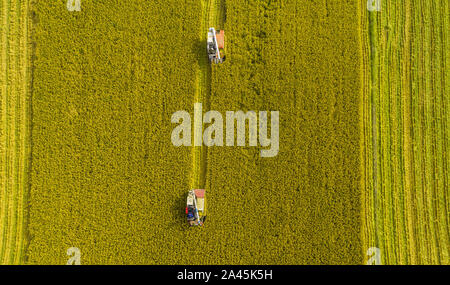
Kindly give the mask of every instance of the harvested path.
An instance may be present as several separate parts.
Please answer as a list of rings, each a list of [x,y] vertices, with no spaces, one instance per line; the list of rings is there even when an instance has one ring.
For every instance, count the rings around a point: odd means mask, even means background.
[[[29,1],[11,0],[1,0],[0,5],[0,47],[1,53],[0,90],[0,121],[1,125],[0,130],[0,264],[18,264],[23,263],[23,255],[26,244],[26,206],[28,187],[28,175],[30,151],[29,135],[30,99],[30,74],[29,9]]]
[[[448,105],[448,64],[449,60],[448,47],[448,1],[434,1],[416,0],[403,2],[383,1],[381,12],[362,12],[363,54],[368,60],[364,62],[363,91],[364,137],[365,142],[364,162],[365,191],[364,200],[364,234],[365,248],[376,247],[380,249],[381,264],[449,264],[448,186],[449,168],[448,150],[449,144],[448,134],[449,124]]]
[[[202,103],[203,110],[209,110],[210,105],[209,100],[211,93],[211,77],[212,67],[208,60],[206,53],[207,32],[210,27],[214,27],[218,30],[223,29],[225,18],[225,0],[202,0],[202,18],[199,39],[201,43],[201,47],[204,48],[205,53],[199,60],[199,68],[196,77],[196,82],[195,103]],[[203,146],[193,147],[193,172],[191,186],[191,188],[205,188],[207,168],[207,157],[208,153],[207,148],[202,142],[197,142]]]

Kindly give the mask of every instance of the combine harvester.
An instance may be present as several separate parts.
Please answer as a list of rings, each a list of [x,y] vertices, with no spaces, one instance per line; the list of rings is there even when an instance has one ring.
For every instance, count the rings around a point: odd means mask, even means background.
[[[220,29],[219,33],[216,33],[215,27],[214,29],[213,27],[209,29],[207,41],[207,51],[210,63],[214,63],[216,64],[223,63],[224,60],[225,62],[224,48],[225,50],[225,38],[224,31]]]
[[[203,226],[206,218],[206,212],[205,189],[195,189],[188,192],[187,201],[186,211],[187,219],[190,226]],[[220,30],[217,34],[215,28],[211,27],[208,32],[207,45],[207,50],[208,56],[210,63],[218,64],[222,63],[225,59],[224,51],[225,45],[225,38],[224,31]]]
[[[197,189],[189,191],[187,199],[186,213],[188,222],[189,222],[190,226],[203,226],[204,222],[206,218],[206,211],[205,190],[203,189]]]
[[[190,226],[203,226],[206,218],[206,210],[205,189],[195,189],[188,192],[186,210],[187,220]],[[218,64],[222,63],[225,59],[224,52],[225,44],[225,38],[224,31],[220,30],[217,34],[215,28],[211,27],[208,32],[207,45],[207,50],[208,56],[210,63]]]

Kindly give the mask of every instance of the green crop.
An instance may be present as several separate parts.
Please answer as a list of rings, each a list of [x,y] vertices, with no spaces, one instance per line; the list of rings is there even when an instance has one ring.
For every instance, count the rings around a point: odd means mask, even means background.
[[[188,247],[190,241],[183,238],[186,227],[183,213],[186,193],[189,189],[192,162],[190,149],[174,148],[170,142],[171,126],[170,119],[172,112],[190,108],[194,100],[195,78],[198,64],[199,42],[198,35],[200,6],[197,1],[113,1],[82,1],[80,12],[68,12],[64,1],[36,1],[33,5],[35,50],[33,88],[33,116],[30,221],[29,230],[32,238],[27,252],[28,262],[34,264],[65,264],[70,257],[65,253],[69,247],[80,248],[81,264],[111,264],[174,263],[188,258],[176,252]]]
[[[251,147],[231,148],[209,148],[208,153],[206,186],[211,188],[209,214],[219,220],[216,224],[209,224],[209,229],[223,230],[217,249],[228,263],[281,264],[326,264],[361,263],[361,228],[359,136],[359,98],[360,94],[358,38],[358,17],[354,12],[357,8],[356,2],[328,1],[327,7],[322,3],[306,1],[230,1],[226,2],[227,61],[222,65],[213,68],[210,102],[210,110],[275,110],[280,112],[280,153],[274,158],[260,158],[259,150]]]
[[[383,1],[381,12],[363,13],[363,51],[369,60],[364,62],[363,111],[365,155],[364,222],[364,244],[366,248],[375,247],[380,249],[381,264],[449,264],[448,188],[449,148],[448,131],[450,122],[448,112],[450,102],[448,95],[448,34],[449,18],[447,1]]]
[[[230,263],[361,263],[360,216],[358,102],[359,90],[357,30],[358,18],[354,13],[355,3],[342,4],[337,1],[326,9],[322,4],[293,1],[229,1],[176,1],[152,2],[132,1],[119,5],[112,1],[83,1],[80,12],[70,12],[59,2],[35,3],[34,39],[36,43],[33,88],[33,139],[30,220],[31,241],[28,253],[29,263],[66,263],[66,250],[72,246],[81,249],[81,263],[186,263],[203,264]],[[203,103],[206,110],[249,110],[280,111],[281,151],[275,159],[263,160],[258,155],[260,149],[238,148],[176,148],[170,144],[170,115],[177,110],[191,110],[194,102]],[[183,210],[187,191],[193,187],[206,187],[208,204],[208,220],[203,230],[188,229],[184,221]],[[206,30],[210,26],[226,30],[227,60],[222,66],[210,67],[205,54]]]
[[[26,229],[28,194],[30,145],[29,141],[30,127],[30,95],[31,71],[30,66],[31,54],[29,28],[29,1],[9,0],[11,1],[0,1],[0,64],[1,68],[0,75],[0,264],[18,264],[23,263],[23,257],[27,239]]]
[[[385,264],[449,264],[448,191],[449,108],[448,1],[381,1],[381,6],[368,12],[365,1],[235,0],[157,0],[147,1],[77,0],[39,1],[0,0],[0,264],[360,264],[375,260]],[[202,103],[203,111],[279,111],[279,153],[268,159],[260,156],[261,147],[175,147],[171,142],[171,114],[184,109],[193,117],[194,103]],[[184,210],[189,189],[206,188],[207,220],[203,228],[188,228]],[[225,29],[225,63],[211,66],[206,55],[207,28]]]

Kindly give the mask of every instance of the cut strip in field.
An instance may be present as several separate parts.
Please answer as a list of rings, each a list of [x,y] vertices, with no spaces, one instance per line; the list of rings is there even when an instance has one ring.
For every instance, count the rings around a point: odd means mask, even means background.
[[[28,176],[30,152],[30,125],[29,121],[30,113],[30,64],[29,11],[29,1],[9,0],[1,0],[0,5],[0,60],[1,65],[0,76],[0,196],[0,264],[19,264],[24,262],[24,252],[27,242],[26,234],[28,191]]]
[[[214,27],[217,31],[224,28],[226,8],[225,0],[201,0],[201,23],[199,41],[200,44],[199,51],[205,50],[206,44],[206,40],[207,32],[210,27]],[[209,102],[211,94],[211,74],[212,70],[211,65],[205,53],[199,53],[198,68],[196,76],[196,88],[193,103],[202,103],[202,108],[208,111],[210,106]],[[207,147],[203,146],[194,146],[192,149],[192,159],[193,163],[192,168],[192,176],[191,187],[192,189],[205,187],[207,171],[207,160],[208,152]]]
[[[382,264],[449,264],[449,219],[448,215],[449,163],[449,111],[450,99],[448,95],[449,69],[448,37],[449,15],[448,1],[432,1],[417,0],[413,1],[383,1],[381,11],[362,12],[363,52],[368,60],[364,61],[363,94],[364,137],[365,149],[364,159],[365,165],[364,225],[365,248],[376,247],[380,249]]]

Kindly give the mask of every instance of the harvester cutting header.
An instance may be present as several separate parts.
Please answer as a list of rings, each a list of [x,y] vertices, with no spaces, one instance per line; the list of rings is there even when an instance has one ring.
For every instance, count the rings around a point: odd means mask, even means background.
[[[190,191],[189,192],[187,198],[187,203],[186,210],[187,220],[191,226],[203,226],[204,222],[206,218],[206,212],[205,189],[195,189]]]
[[[208,32],[207,47],[207,51],[210,63],[214,63],[217,64],[222,63],[225,59],[224,51],[225,47],[225,38],[224,31],[220,30],[218,34],[215,29],[214,27],[210,28]]]

